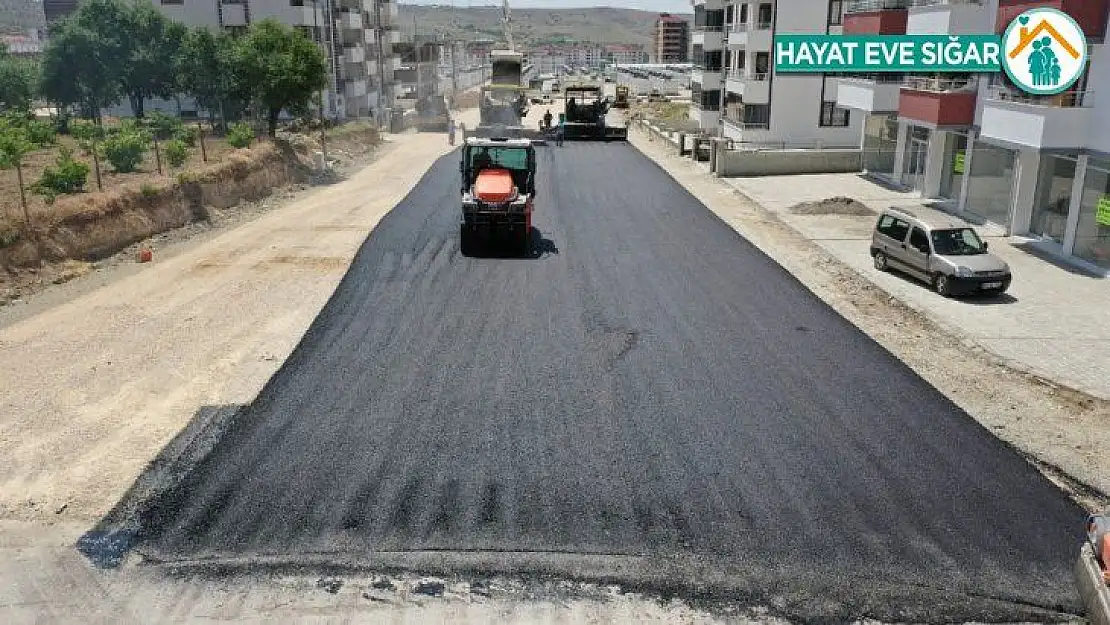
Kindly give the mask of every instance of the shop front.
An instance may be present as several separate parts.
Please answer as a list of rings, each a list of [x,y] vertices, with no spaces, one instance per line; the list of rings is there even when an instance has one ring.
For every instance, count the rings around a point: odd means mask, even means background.
[[[896,181],[895,168],[896,157],[898,150],[898,120],[896,114],[874,114],[868,116],[864,125],[863,148],[864,169],[869,173],[880,176],[891,181]]]
[[[1029,231],[1032,235],[1061,246],[1065,243],[1069,214],[1071,210],[1074,181],[1077,173],[1078,155],[1042,155],[1040,164],[1036,190],[1033,203]]]
[[[1074,239],[1073,255],[1102,269],[1110,271],[1110,158],[1100,158],[1090,157],[1087,162],[1078,209],[1079,213]]]
[[[959,132],[938,133],[944,138],[944,147],[939,192],[939,197],[948,200],[955,202],[959,201],[963,188],[963,182],[966,171],[968,138],[966,134]]]
[[[970,169],[965,204],[966,211],[988,222],[1002,226],[1009,230],[1014,200],[1017,155],[1016,151],[976,142],[971,155]]]

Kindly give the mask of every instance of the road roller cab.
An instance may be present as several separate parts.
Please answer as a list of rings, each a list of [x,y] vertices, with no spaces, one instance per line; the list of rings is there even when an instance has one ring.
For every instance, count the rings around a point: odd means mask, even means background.
[[[531,235],[531,220],[535,190],[536,151],[529,139],[483,138],[468,138],[463,146],[460,167],[462,182],[462,211],[460,227],[460,246],[464,255],[472,255],[480,244],[489,243],[496,239],[507,242],[521,254],[527,250]]]

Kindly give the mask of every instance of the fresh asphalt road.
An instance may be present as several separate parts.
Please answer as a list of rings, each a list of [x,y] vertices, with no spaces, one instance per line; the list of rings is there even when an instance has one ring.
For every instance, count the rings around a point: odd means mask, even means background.
[[[1070,575],[1083,513],[1018,456],[709,212],[650,161],[627,144],[569,144],[540,148],[536,251],[530,259],[464,258],[457,249],[457,157],[446,156],[370,236],[337,291],[288,361],[203,461],[148,511],[139,551],[167,561],[346,563],[605,578],[668,594],[773,606],[785,615],[813,621],[861,616],[923,620],[1036,618],[1040,610],[1080,611]]]

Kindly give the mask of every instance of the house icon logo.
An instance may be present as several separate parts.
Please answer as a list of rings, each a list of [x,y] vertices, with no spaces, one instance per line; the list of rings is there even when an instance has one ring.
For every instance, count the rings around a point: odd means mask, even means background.
[[[1071,88],[1081,76],[1088,63],[1088,53],[1085,35],[1075,20],[1065,13],[1051,8],[1034,8],[1023,13],[1009,25],[1002,38],[1003,59],[1002,64],[1004,70],[1014,84],[1030,94],[1039,95],[1052,95],[1061,93]]]

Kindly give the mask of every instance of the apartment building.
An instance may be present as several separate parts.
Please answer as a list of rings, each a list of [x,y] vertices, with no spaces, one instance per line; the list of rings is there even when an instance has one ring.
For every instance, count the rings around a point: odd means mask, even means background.
[[[773,38],[776,31],[791,33],[839,34],[840,30],[840,0],[694,0],[693,60],[695,69],[691,76],[692,116],[703,129],[747,146],[814,147],[844,147],[858,145],[864,117],[837,105],[837,80],[833,76],[776,74],[773,67]]]
[[[439,75],[439,66],[443,53],[443,42],[425,37],[417,37],[410,41],[403,41],[393,45],[393,52],[399,60],[400,66],[393,74],[397,85],[397,98],[417,100],[440,92]]]
[[[685,63],[689,61],[690,38],[690,24],[682,17],[662,12],[656,20],[653,28],[651,58],[653,63]]]
[[[648,54],[642,45],[636,44],[612,44],[604,46],[603,51],[604,60],[609,63],[621,65],[632,64],[642,64],[647,63],[649,58]]]
[[[325,93],[325,112],[333,118],[365,117],[392,107],[394,74],[399,67],[399,60],[393,53],[393,45],[402,40],[398,24],[398,8],[395,0],[333,0],[329,2],[309,0],[151,0],[169,18],[190,26],[205,26],[235,32],[245,30],[251,23],[270,18],[299,29],[320,45],[329,61],[329,86]],[[51,0],[43,5],[49,23],[73,12],[80,2]],[[152,101],[151,110],[175,108],[177,103]],[[126,115],[129,108],[125,103],[112,113]]]
[[[1022,12],[1040,5],[1066,11],[1084,31],[1089,47],[1089,69],[1069,91],[1055,96],[1030,96],[1011,85],[1002,75],[964,76],[855,77],[841,79],[837,103],[867,117],[861,137],[868,171],[937,200],[956,214],[998,226],[1011,235],[1028,236],[1034,246],[1099,271],[1110,272],[1110,97],[1110,51],[1104,41],[1110,24],[1110,0],[872,0],[848,2],[845,7],[843,32],[862,34],[953,34],[1001,32]]]

